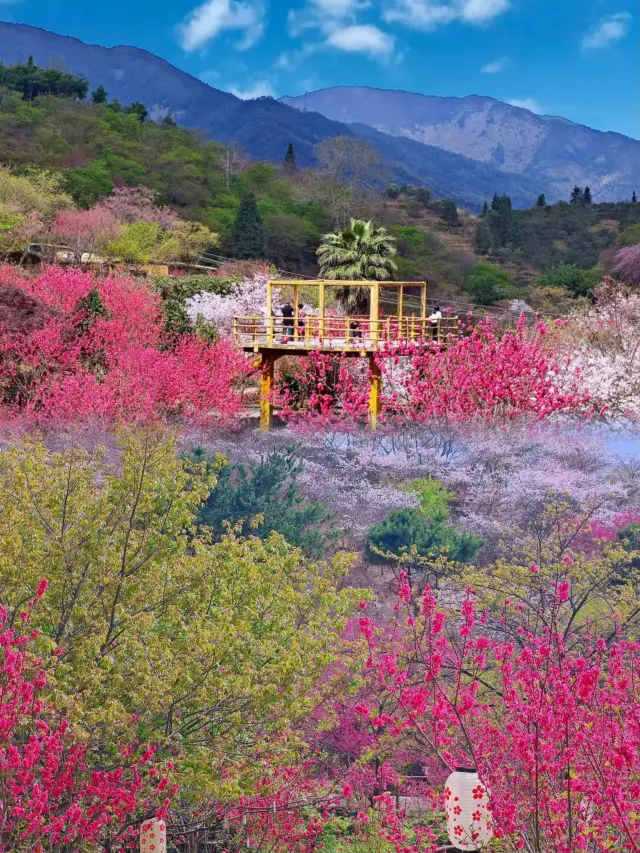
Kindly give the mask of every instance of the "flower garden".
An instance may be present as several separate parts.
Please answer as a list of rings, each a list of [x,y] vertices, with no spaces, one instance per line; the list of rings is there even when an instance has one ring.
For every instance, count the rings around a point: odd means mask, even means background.
[[[51,265],[32,273],[10,264],[0,269],[0,602],[0,849],[29,851],[128,850],[146,846],[161,820],[170,850],[418,853],[459,848],[550,853],[636,851],[640,826],[640,606],[640,482],[635,454],[613,450],[607,436],[636,428],[639,324],[636,293],[610,278],[596,288],[593,303],[557,320],[535,317],[510,323],[462,318],[462,334],[446,346],[416,340],[375,355],[383,379],[379,430],[367,431],[368,362],[327,353],[278,361],[274,397],[283,426],[263,436],[251,421],[259,379],[254,363],[232,343],[232,317],[261,311],[269,272],[224,269],[212,276],[151,279]],[[469,818],[446,781],[458,766],[478,771]]]

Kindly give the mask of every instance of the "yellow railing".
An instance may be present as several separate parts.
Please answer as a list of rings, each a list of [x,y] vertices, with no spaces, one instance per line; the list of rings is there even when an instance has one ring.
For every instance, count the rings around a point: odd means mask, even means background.
[[[367,316],[353,316],[343,317],[314,315],[297,318],[284,318],[280,316],[240,316],[234,318],[233,328],[235,344],[244,347],[265,347],[301,349],[372,350],[394,341],[434,340],[442,342],[459,334],[458,317],[447,317],[433,323],[416,316],[407,316],[400,318],[392,316],[372,320]]]

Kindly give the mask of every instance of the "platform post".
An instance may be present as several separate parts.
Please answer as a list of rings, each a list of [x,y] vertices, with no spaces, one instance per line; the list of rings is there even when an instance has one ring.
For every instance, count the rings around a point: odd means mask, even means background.
[[[374,353],[369,353],[369,424],[372,429],[377,429],[380,412],[381,372]]]
[[[272,425],[272,398],[275,360],[271,354],[262,353],[261,358],[260,407],[260,427],[261,431],[265,432],[270,430]]]

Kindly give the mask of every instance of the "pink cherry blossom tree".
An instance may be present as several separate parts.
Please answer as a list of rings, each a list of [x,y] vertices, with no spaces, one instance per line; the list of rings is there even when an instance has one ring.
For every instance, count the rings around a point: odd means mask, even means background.
[[[111,757],[106,754],[97,761],[74,736],[73,727],[52,703],[48,685],[56,663],[46,664],[38,654],[39,630],[29,631],[29,615],[45,593],[48,582],[42,581],[34,598],[20,615],[18,625],[11,626],[5,608],[0,607],[0,851],[55,849],[86,844],[113,847],[135,837],[140,822],[149,816],[164,816],[177,789],[170,770],[157,764],[155,747],[141,745],[132,738],[133,746],[123,746]]]

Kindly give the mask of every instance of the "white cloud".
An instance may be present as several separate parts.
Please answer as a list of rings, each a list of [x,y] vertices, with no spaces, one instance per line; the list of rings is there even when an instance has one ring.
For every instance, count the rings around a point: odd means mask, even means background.
[[[242,0],[207,0],[203,4],[193,10],[179,27],[181,43],[184,50],[191,51],[201,48],[208,42],[224,31],[241,31],[242,37],[236,46],[240,51],[250,48],[263,36],[265,24],[265,9],[260,0],[250,0],[246,3]]]
[[[291,9],[288,14],[289,33],[294,37],[300,35],[306,29],[318,29],[325,33],[332,31],[335,27],[346,23],[355,24],[357,13],[368,8],[371,0],[307,0],[306,5],[300,9]]]
[[[461,5],[461,19],[470,23],[481,23],[492,19],[506,12],[510,5],[510,0],[464,0]]]
[[[235,96],[244,100],[248,100],[266,96],[275,97],[275,90],[269,81],[264,80],[262,81],[257,81],[251,84],[246,88],[235,87],[235,86],[230,87],[228,91]]]
[[[507,101],[507,103],[513,106],[525,109],[536,114],[543,114],[543,108],[537,100],[533,98],[524,98],[522,99],[512,99]]]
[[[605,48],[625,37],[628,31],[631,19],[631,15],[627,12],[622,12],[610,15],[601,19],[594,29],[584,35],[582,41],[582,47],[586,50]]]
[[[483,24],[504,13],[510,7],[510,0],[393,0],[384,12],[384,18],[390,22],[399,22],[416,29],[431,30],[456,20],[471,24]]]
[[[508,57],[503,56],[485,65],[481,68],[481,72],[485,74],[495,74],[499,73],[504,70],[508,63]]]
[[[337,29],[328,34],[327,45],[343,51],[368,54],[374,58],[387,58],[393,53],[395,44],[394,38],[372,25],[354,25]]]

